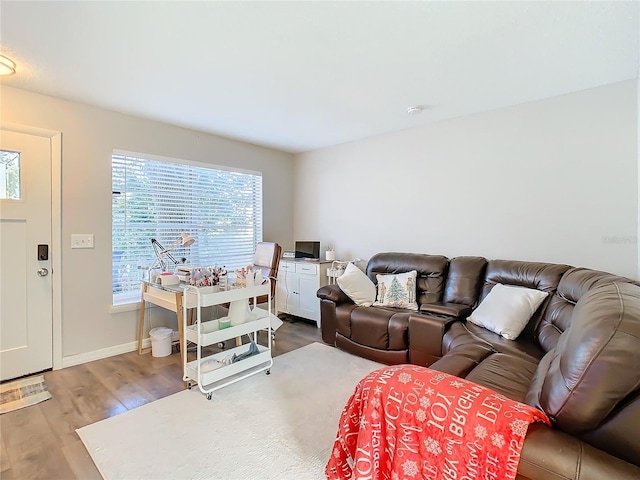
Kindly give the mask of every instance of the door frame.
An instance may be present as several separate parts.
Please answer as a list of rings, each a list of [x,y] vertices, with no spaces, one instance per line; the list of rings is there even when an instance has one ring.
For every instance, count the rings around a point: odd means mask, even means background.
[[[57,370],[63,368],[62,335],[62,297],[61,286],[62,260],[61,213],[62,152],[62,132],[12,123],[0,123],[0,130],[4,130],[36,136],[49,138],[50,142],[51,168],[51,244],[50,249],[52,284],[52,369]]]

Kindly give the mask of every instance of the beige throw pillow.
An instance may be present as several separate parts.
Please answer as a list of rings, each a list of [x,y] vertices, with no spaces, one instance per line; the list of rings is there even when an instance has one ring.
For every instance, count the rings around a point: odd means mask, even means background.
[[[523,287],[509,286],[497,283],[472,314],[468,317],[468,321],[485,328],[510,340],[516,340],[548,293]]]
[[[367,275],[354,264],[350,262],[345,269],[344,273],[336,279],[336,282],[341,289],[356,305],[368,307],[372,305],[375,300],[376,294],[376,289],[375,285],[367,276]]]
[[[416,300],[416,285],[417,271],[413,271],[397,274],[379,274],[376,276],[378,284],[377,291],[377,299],[373,306],[382,306],[409,309],[410,310],[418,310],[418,306]]]

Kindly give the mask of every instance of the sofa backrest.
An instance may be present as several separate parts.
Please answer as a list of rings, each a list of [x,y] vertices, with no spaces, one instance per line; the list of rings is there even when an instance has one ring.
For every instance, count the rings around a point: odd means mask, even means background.
[[[567,265],[537,262],[533,262],[510,260],[489,260],[487,268],[480,300],[484,299],[495,285],[499,283],[512,286],[518,286],[535,289],[546,292],[551,292],[555,291],[564,273],[572,267]]]
[[[569,327],[575,305],[588,291],[601,285],[615,281],[626,283],[632,282],[628,279],[604,272],[583,268],[569,268],[561,279],[556,290],[549,301],[542,317],[536,327],[535,336],[543,351],[547,352],[556,346],[561,334]]]
[[[416,270],[417,274],[416,298],[419,305],[441,301],[448,268],[449,260],[446,256],[393,252],[377,253],[370,259],[367,266],[367,275],[377,285],[376,274],[393,274]]]
[[[449,266],[442,302],[451,303],[466,305],[473,308],[478,304],[479,298],[488,261],[484,257],[465,256],[452,258],[449,262]]]
[[[397,252],[384,252],[372,256],[367,266],[367,275],[377,284],[376,274],[391,274],[417,270],[417,298],[419,305],[440,302],[462,304],[475,308],[497,283],[537,289],[551,294],[539,307],[519,338],[533,340],[546,352],[554,348],[563,332],[569,327],[574,307],[584,294],[600,285],[614,281],[625,283],[638,283],[626,278],[599,271],[560,264],[511,260],[488,260],[482,257],[464,256],[449,259],[445,256]]]

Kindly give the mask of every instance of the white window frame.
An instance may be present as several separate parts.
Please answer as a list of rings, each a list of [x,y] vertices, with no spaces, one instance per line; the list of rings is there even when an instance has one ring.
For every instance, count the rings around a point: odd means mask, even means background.
[[[113,306],[120,306],[140,302],[140,282],[148,277],[148,268],[157,260],[150,238],[156,238],[166,249],[173,246],[183,230],[197,241],[190,247],[184,248],[177,246],[171,252],[176,259],[187,258],[187,264],[192,266],[223,265],[230,271],[251,264],[256,244],[262,240],[262,172],[149,154],[113,149],[112,156],[112,281]],[[157,168],[171,170],[173,166],[185,166],[187,170],[174,170],[178,174],[167,173],[167,177],[157,176],[172,180],[166,195],[158,192],[158,188],[145,184],[132,186],[114,178],[114,158],[124,157],[147,163],[152,169],[152,162],[158,162]],[[153,203],[157,211],[150,210],[150,215],[164,213],[166,218],[162,223],[156,222],[147,223],[135,222],[135,216],[133,195],[152,194],[157,201]],[[209,180],[218,193],[224,191],[225,183],[236,189],[240,182],[246,182],[235,197],[225,198],[221,195],[214,197],[215,192],[203,187],[203,179]],[[115,208],[125,209],[123,221],[117,221]],[[202,220],[211,216],[212,211],[216,225],[206,224]],[[175,196],[185,184],[189,187],[183,197]],[[199,202],[210,206],[199,210],[192,207]],[[243,227],[233,221],[234,218],[248,220]],[[246,202],[229,202],[244,197]],[[173,263],[169,262],[168,269],[174,268]],[[236,174],[249,176],[240,179]],[[175,206],[178,213],[170,212]],[[212,176],[203,175],[206,170]],[[115,290],[121,287],[125,292]],[[241,216],[233,215],[239,211]],[[125,254],[116,255],[117,251]]]

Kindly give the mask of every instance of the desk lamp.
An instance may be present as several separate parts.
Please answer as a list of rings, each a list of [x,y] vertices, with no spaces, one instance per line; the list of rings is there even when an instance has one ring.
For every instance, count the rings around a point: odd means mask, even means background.
[[[154,238],[150,239],[152,244],[157,258],[154,264],[152,265],[151,270],[160,267],[162,271],[166,271],[167,265],[166,259],[169,259],[175,265],[186,262],[186,258],[182,258],[179,262],[170,252],[177,247],[187,247],[193,245],[196,241],[185,232],[182,233],[175,243],[168,248],[166,248]]]

